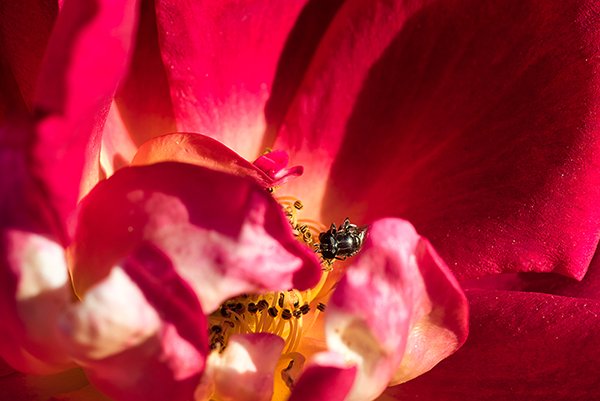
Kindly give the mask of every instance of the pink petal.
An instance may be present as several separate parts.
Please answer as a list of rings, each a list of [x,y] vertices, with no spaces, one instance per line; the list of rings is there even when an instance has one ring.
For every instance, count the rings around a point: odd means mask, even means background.
[[[32,166],[36,174],[46,186],[49,199],[63,223],[74,209],[78,198],[80,181],[84,164],[98,165],[99,144],[96,137],[94,143],[90,143],[91,134],[98,134],[106,117],[106,112],[118,83],[125,70],[137,17],[136,0],[120,2],[103,1],[66,1],[60,13],[52,34],[40,76],[35,105],[39,119]]]
[[[409,219],[433,243],[460,279],[507,271],[556,272],[581,279],[599,240],[600,170],[594,166],[600,155],[598,75],[599,6],[595,1],[551,3],[542,0],[501,2],[490,5],[472,0],[450,2],[376,2],[356,0],[345,2],[325,35],[286,118],[274,147],[288,151],[295,163],[305,165],[305,176],[288,184],[308,208],[318,207],[324,197],[322,216],[325,221],[336,221],[348,215],[366,221],[390,215]],[[302,193],[309,186],[315,191],[309,200],[302,198]]]
[[[260,152],[261,142],[266,126],[263,111],[271,89],[279,56],[289,33],[306,0],[283,2],[256,0],[250,2],[222,1],[211,3],[200,3],[193,1],[170,2],[162,0],[156,0],[159,42],[168,77],[178,130],[202,132],[211,136],[230,147],[247,159],[254,159]]]
[[[190,400],[204,368],[204,360],[208,350],[206,318],[193,291],[175,271],[166,256],[149,244],[144,244],[123,263],[123,268],[115,267],[105,279],[89,289],[79,305],[74,306],[62,321],[63,340],[73,352],[74,356],[85,369],[92,383],[112,398],[119,400]]]
[[[403,382],[424,373],[458,349],[466,339],[468,313],[466,299],[451,273],[427,241],[421,238],[410,224],[398,219],[383,219],[375,222],[369,228],[368,237],[360,254],[350,266],[332,296],[325,319],[327,342],[330,349],[341,354],[357,364],[357,377],[348,400],[373,400],[390,384]]]
[[[323,400],[334,401],[344,401],[352,386],[356,375],[356,368],[349,365],[340,355],[333,353],[321,353],[315,355],[295,385],[291,395],[288,401],[319,401]]]
[[[597,393],[600,370],[598,363],[600,327],[598,320],[600,305],[597,301],[523,292],[470,290],[466,292],[470,302],[471,315],[469,339],[460,350],[428,373],[410,382],[389,389],[387,393],[395,400],[440,400],[449,401],[471,399],[485,401],[508,400],[557,401],[588,400],[593,399]]]
[[[75,238],[73,275],[76,288],[82,292],[102,277],[143,240],[152,243],[172,260],[176,270],[195,290],[206,313],[212,312],[226,299],[241,293],[293,288],[308,289],[319,281],[321,268],[313,252],[295,239],[281,208],[265,190],[251,180],[183,163],[161,163],[155,165],[126,168],[99,184],[82,203],[78,230]]]
[[[132,162],[133,165],[141,165],[167,161],[175,161],[193,164],[243,177],[251,177],[265,187],[270,187],[274,185],[273,179],[261,169],[248,161],[220,142],[206,135],[191,133],[172,133],[149,140],[140,147]]]
[[[281,337],[267,333],[259,333],[250,335],[233,335],[229,340],[226,348],[222,353],[214,352],[210,355],[207,374],[214,383],[215,394],[219,400],[228,401],[268,401],[272,400],[275,369],[284,347],[284,342]],[[201,399],[197,391],[195,399],[199,401],[203,399],[211,399],[212,394],[207,394]]]

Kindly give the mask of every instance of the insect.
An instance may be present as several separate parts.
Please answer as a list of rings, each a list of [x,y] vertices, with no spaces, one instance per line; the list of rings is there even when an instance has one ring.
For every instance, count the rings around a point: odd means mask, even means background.
[[[366,235],[367,227],[360,227],[353,225],[347,217],[337,230],[335,223],[332,223],[329,230],[319,234],[319,242],[317,251],[320,252],[324,259],[334,259],[343,260],[358,253],[361,248]]]

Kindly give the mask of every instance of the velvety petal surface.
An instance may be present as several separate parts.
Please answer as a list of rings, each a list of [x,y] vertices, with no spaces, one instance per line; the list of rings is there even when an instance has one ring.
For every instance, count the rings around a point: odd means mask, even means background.
[[[434,369],[417,379],[389,389],[383,400],[442,400],[447,401],[471,399],[489,401],[524,399],[536,401],[581,401],[595,399],[600,381],[600,371],[598,363],[600,326],[598,319],[600,312],[600,304],[595,300],[573,298],[543,294],[506,291],[466,290],[471,310],[470,331],[468,340],[458,352],[442,362]]]
[[[507,271],[554,272],[578,278],[583,277],[599,239],[600,161],[598,56],[600,6],[594,1],[551,3],[541,0],[514,0],[491,4],[470,0],[409,1],[388,2],[352,0],[342,6],[324,36],[276,140],[275,147],[287,150],[294,162],[305,166],[305,176],[289,184],[293,195],[316,208],[323,204],[321,219],[335,222],[349,215],[361,223],[388,215],[406,217],[433,243],[460,279]]]
[[[0,104],[15,98],[22,98],[26,107],[30,112],[34,90],[40,67],[49,36],[58,11],[57,1],[46,0],[42,1],[34,0],[24,0],[24,1],[4,3],[0,12],[0,64],[4,64],[6,71],[2,71],[0,82],[10,77],[14,78],[16,84],[11,89],[3,85]],[[4,119],[1,113],[0,120]]]
[[[293,288],[305,289],[317,284],[321,273],[320,266],[313,252],[295,239],[280,206],[264,188],[249,179],[183,163],[161,163],[155,165],[125,168],[100,184],[82,201],[73,253],[74,269],[73,273],[76,291],[82,292],[106,275],[108,271],[144,240],[153,244],[170,258],[177,272],[194,288],[206,313],[211,313],[227,298],[243,293]]]
[[[142,400],[190,400],[203,371],[205,358],[208,351],[206,318],[192,288],[176,272],[167,256],[150,244],[144,242],[122,262],[122,267],[114,266],[107,277],[90,288],[82,298],[82,302],[71,307],[60,322],[64,335],[62,339],[95,386],[117,401]]]
[[[96,168],[85,168],[90,173],[95,170],[97,181],[98,173],[99,142],[97,136],[103,125],[111,101],[119,81],[125,72],[137,20],[137,0],[129,0],[124,2],[67,0],[62,7],[51,37],[41,71],[34,104],[34,109],[38,118],[37,129],[32,166],[35,174],[45,185],[49,202],[53,206],[62,222],[70,216],[78,200],[83,167],[87,164]]]
[[[207,134],[227,145],[247,159],[253,159],[258,156],[265,128],[264,107],[270,93],[279,57],[285,41],[306,1],[298,0],[283,2],[260,0],[247,1],[229,0],[210,3],[187,0],[176,2],[155,0],[160,48],[167,74],[178,131],[193,131]]]
[[[362,250],[337,286],[329,303],[325,319],[325,326],[328,348],[357,364],[357,376],[347,400],[372,400],[379,396],[388,385],[409,380],[429,370],[440,361],[456,351],[466,341],[468,312],[465,296],[447,267],[428,242],[420,237],[408,222],[392,218],[375,221],[369,228],[368,236]]]

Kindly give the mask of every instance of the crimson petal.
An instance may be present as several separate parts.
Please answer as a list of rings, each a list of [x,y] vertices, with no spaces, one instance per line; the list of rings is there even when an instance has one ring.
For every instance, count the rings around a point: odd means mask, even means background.
[[[596,164],[600,156],[598,56],[600,4],[592,0],[559,3],[537,0],[484,3],[474,0],[447,0],[431,2],[373,2],[356,0],[345,3],[322,41],[274,146],[286,150],[296,162],[305,166],[305,176],[289,184],[297,187],[297,197],[308,182],[317,191],[315,205],[324,197],[323,220],[335,222],[348,215],[366,222],[386,215],[400,216],[413,222],[419,231],[428,237],[460,279],[507,271],[556,272],[581,279],[598,244],[600,215],[600,170]]]
[[[598,389],[600,370],[598,363],[600,327],[598,320],[600,313],[600,303],[594,300],[578,299],[544,294],[503,291],[467,290],[467,296],[470,302],[471,315],[469,339],[456,354],[442,362],[430,372],[414,380],[388,390],[386,399],[403,400],[440,400],[449,401],[471,399],[490,401],[521,399],[536,401],[581,401],[593,399]]]

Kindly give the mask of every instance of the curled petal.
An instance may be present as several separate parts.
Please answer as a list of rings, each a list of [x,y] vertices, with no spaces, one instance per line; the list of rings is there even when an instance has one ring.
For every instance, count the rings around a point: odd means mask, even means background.
[[[203,371],[207,352],[207,325],[205,316],[193,291],[175,271],[166,256],[149,244],[143,244],[125,260],[122,267],[114,267],[107,277],[88,290],[80,304],[73,306],[60,322],[64,341],[72,352],[75,359],[85,368],[92,383],[108,395],[117,400],[190,400]]]
[[[96,187],[82,203],[74,250],[74,280],[77,291],[82,291],[107,274],[110,267],[115,265],[142,241],[152,243],[172,260],[176,271],[194,288],[206,313],[211,313],[226,299],[241,293],[293,288],[309,288],[318,282],[321,270],[314,253],[296,240],[279,204],[275,202],[265,189],[249,179],[183,163],[162,163],[148,166],[124,168]]]
[[[143,165],[168,161],[173,161],[193,164],[243,177],[251,177],[265,187],[270,187],[274,185],[273,178],[257,166],[251,163],[220,142],[208,136],[195,133],[173,133],[154,138],[141,145],[132,162],[133,165]]]
[[[356,368],[348,363],[341,355],[331,352],[322,352],[324,353],[315,354],[295,385],[288,401],[318,401],[322,400],[335,401],[344,401],[352,388],[355,378],[356,372]]]
[[[273,185],[279,185],[284,183],[294,177],[300,176],[303,172],[303,166],[295,166],[288,168],[289,157],[286,152],[279,150],[273,150],[259,157],[253,164],[259,168],[269,176],[273,181]]]
[[[272,399],[273,391],[274,371],[284,346],[284,342],[281,337],[267,333],[259,333],[248,335],[235,335],[231,336],[223,353],[214,352],[209,356],[206,377],[213,382],[211,387],[218,399],[225,401],[268,401]],[[208,399],[214,394],[201,394],[197,391],[196,396],[197,401]]]
[[[338,285],[332,297],[325,321],[327,342],[330,349],[343,355],[357,364],[357,377],[348,400],[368,400],[376,398],[390,383],[400,383],[424,373],[458,349],[466,339],[468,313],[466,300],[462,291],[448,269],[427,241],[420,237],[409,223],[398,219],[384,219],[375,222],[369,229],[363,249]]]

